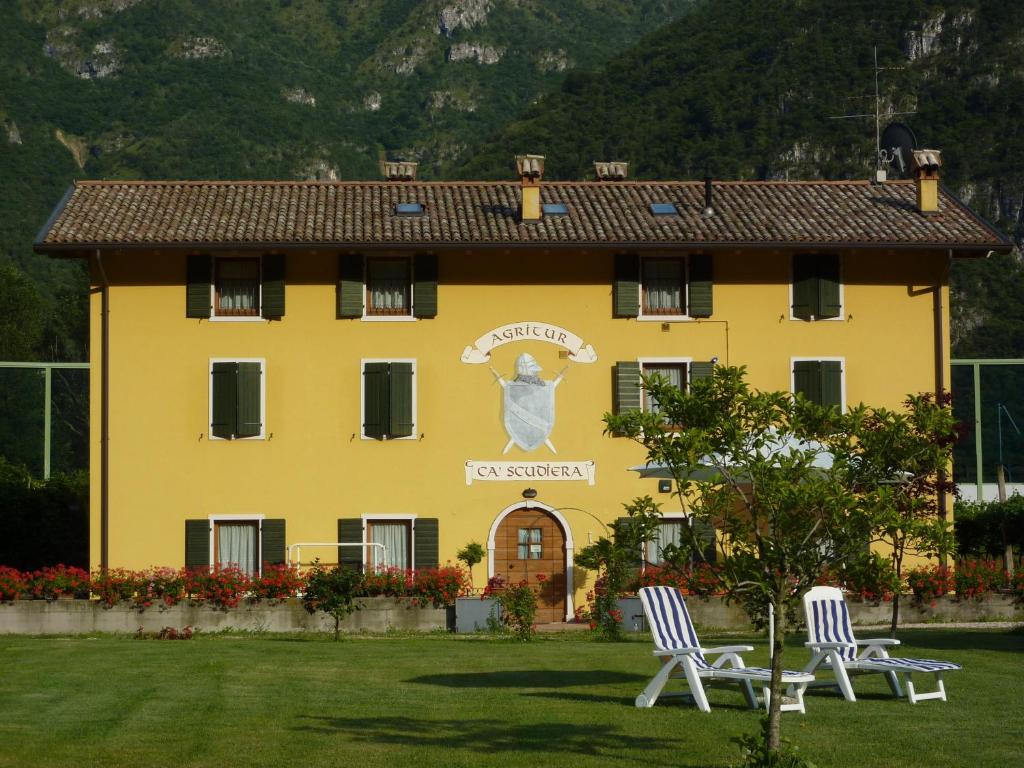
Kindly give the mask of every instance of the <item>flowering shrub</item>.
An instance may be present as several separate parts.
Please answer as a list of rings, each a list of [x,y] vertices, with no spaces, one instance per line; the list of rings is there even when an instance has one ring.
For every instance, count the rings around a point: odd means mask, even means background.
[[[29,593],[29,583],[27,575],[21,572],[16,569],[5,566],[0,566],[0,602],[7,602],[16,600],[25,596]]]
[[[965,558],[958,562],[954,577],[954,583],[958,599],[981,599],[983,593],[995,591],[1004,587],[1008,581],[1007,575],[1000,564],[994,558],[972,559]]]
[[[368,572],[364,574],[361,594],[368,597],[376,596],[401,597],[408,595],[414,588],[415,575],[414,571],[401,569],[394,567],[387,567]]]
[[[534,622],[537,606],[537,595],[525,579],[515,584],[507,584],[501,576],[495,576],[490,579],[482,597],[492,597],[497,600],[501,609],[501,622],[503,627],[521,640],[530,641],[536,628]],[[539,575],[538,579],[542,584],[546,577]]]
[[[946,567],[935,565],[912,568],[907,574],[907,580],[915,601],[919,603],[927,601],[933,604],[935,599],[951,592],[954,587],[952,572]]]
[[[78,568],[61,564],[53,567],[45,567],[31,573],[29,577],[29,585],[32,596],[37,599],[53,600],[63,596],[74,597],[88,597],[90,582],[88,571]]]
[[[648,566],[643,572],[638,574],[631,586],[633,591],[645,586],[674,586],[686,595],[692,595],[704,598],[724,593],[718,569],[714,566],[706,563],[701,563],[696,565],[680,569],[670,567]]]
[[[110,607],[121,601],[127,601],[132,600],[139,587],[141,579],[141,573],[119,568],[94,572],[91,577],[90,591],[97,595],[103,604]]]
[[[468,595],[472,589],[467,572],[460,568],[449,565],[435,569],[416,570],[412,595],[412,602],[417,605],[424,606],[428,604],[438,607],[454,604],[457,597]]]
[[[1024,602],[1024,569],[1015,572],[1010,588],[1018,602]]]
[[[154,639],[157,640],[187,640],[192,639],[194,632],[191,626],[187,626],[179,630],[173,627],[164,627],[158,632],[145,632],[141,626],[135,634],[135,639],[144,640]]]
[[[305,580],[299,573],[297,568],[284,565],[273,565],[265,564],[261,576],[253,578],[250,583],[251,592],[250,599],[255,600],[267,599],[273,601],[284,600],[295,597],[304,590]]]
[[[895,594],[901,591],[901,583],[890,560],[876,553],[872,553],[852,563],[844,563],[838,570],[826,569],[817,583],[821,585],[839,586],[847,591],[851,599],[877,604],[882,601],[891,602]]]
[[[215,567],[212,571],[203,567],[185,571],[183,579],[185,591],[195,603],[206,602],[216,607],[225,609],[237,607],[240,601],[250,589],[250,577],[234,565],[224,567]]]

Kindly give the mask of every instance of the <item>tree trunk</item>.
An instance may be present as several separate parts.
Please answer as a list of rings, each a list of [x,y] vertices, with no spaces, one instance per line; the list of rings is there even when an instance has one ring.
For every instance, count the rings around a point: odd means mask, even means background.
[[[770,692],[770,701],[768,711],[768,723],[765,731],[766,747],[768,751],[778,751],[781,745],[780,728],[781,723],[782,683],[784,640],[786,629],[786,614],[784,605],[780,597],[776,595],[772,597],[775,616],[775,631],[772,652]]]
[[[334,641],[338,641],[340,634],[340,621],[341,619],[339,614],[336,611],[334,614],[334,623],[335,621],[334,630]]]

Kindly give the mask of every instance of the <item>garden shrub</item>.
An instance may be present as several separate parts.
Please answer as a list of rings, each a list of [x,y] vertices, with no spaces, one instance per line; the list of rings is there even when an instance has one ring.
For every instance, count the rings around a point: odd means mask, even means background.
[[[0,566],[0,602],[9,602],[29,596],[29,584],[27,575],[14,568],[6,566]]]
[[[953,575],[954,584],[958,599],[981,599],[984,593],[997,591],[1008,585],[1008,575],[994,558],[988,558],[965,558],[959,561]]]
[[[494,597],[500,606],[500,619],[501,627],[512,634],[519,640],[530,641],[535,630],[534,620],[536,615],[537,603],[536,594],[525,579],[515,584],[507,584],[504,578],[499,575],[491,578],[481,597]],[[544,576],[538,575],[538,580],[544,582]]]
[[[205,603],[218,608],[224,609],[237,607],[250,589],[251,581],[249,575],[234,566],[215,567],[212,571],[203,567],[184,571],[184,590],[194,603]]]
[[[910,569],[907,573],[907,581],[916,603],[928,602],[934,604],[936,598],[949,594],[954,588],[952,571],[945,566],[935,565],[921,566]]]
[[[42,568],[31,573],[29,577],[29,588],[33,597],[37,599],[53,600],[62,597],[69,597],[88,598],[90,583],[89,573],[81,568],[60,564],[56,566]]]

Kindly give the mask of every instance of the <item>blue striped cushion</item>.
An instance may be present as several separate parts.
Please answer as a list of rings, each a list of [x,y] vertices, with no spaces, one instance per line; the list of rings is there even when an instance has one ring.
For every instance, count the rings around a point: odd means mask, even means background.
[[[660,650],[673,650],[689,647],[701,647],[683,598],[678,589],[670,587],[643,587],[639,592],[641,599],[648,610],[652,633],[656,647]],[[702,654],[697,653],[692,655],[698,667],[712,668]]]
[[[927,659],[899,658],[890,657],[888,658],[870,658],[861,660],[861,663],[897,669],[910,669],[914,671],[933,672],[962,669],[961,665],[950,662]]]
[[[810,641],[814,643],[826,642],[831,643],[849,643],[852,645],[838,650],[840,657],[846,661],[853,661],[856,656],[856,648],[850,620],[846,604],[841,600],[820,600],[811,602],[811,614],[808,618]]]

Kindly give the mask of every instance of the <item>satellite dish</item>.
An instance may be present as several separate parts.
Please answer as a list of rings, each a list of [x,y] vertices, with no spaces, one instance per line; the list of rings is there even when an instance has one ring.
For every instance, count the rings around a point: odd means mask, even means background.
[[[881,136],[879,150],[879,159],[881,163],[889,167],[894,175],[904,179],[910,178],[912,170],[912,151],[917,148],[916,136],[909,127],[901,123],[892,123],[885,128]]]

